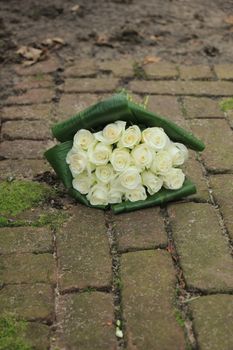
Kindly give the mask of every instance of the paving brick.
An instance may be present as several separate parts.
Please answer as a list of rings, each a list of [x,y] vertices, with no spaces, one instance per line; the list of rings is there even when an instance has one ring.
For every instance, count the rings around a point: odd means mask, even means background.
[[[48,75],[40,75],[38,76],[32,76],[22,77],[15,79],[14,80],[14,89],[17,90],[27,90],[35,88],[44,88],[53,87],[54,85],[53,79],[52,76]]]
[[[0,290],[0,314],[8,313],[8,312],[16,314],[18,316],[30,321],[39,320],[43,320],[48,322],[52,322],[54,318],[54,295],[52,287],[48,285],[44,284],[23,284],[18,286],[10,285],[6,286]]]
[[[80,59],[82,60],[78,60],[78,62],[71,66],[66,68],[64,72],[64,76],[69,77],[76,77],[91,76],[96,74],[97,70],[96,61],[93,59]]]
[[[213,195],[217,202],[220,206],[220,210],[223,216],[224,222],[232,239],[233,239],[233,208],[232,204],[233,192],[233,175],[231,174],[227,174],[223,175],[224,174],[220,175],[210,176],[210,183],[211,187],[213,190]]]
[[[94,92],[92,93],[101,92],[114,92],[117,87],[119,82],[118,79],[114,78],[84,78],[82,79],[66,79],[64,86],[65,93],[66,92]]]
[[[188,66],[180,66],[179,71],[180,69],[180,75],[181,79],[187,80],[204,79],[210,79],[214,77],[212,72],[209,66],[205,65],[190,65]]]
[[[0,229],[0,255],[15,253],[44,253],[53,252],[52,235],[49,228],[45,227],[38,228],[30,227],[21,227],[9,228],[5,227]]]
[[[57,59],[53,58],[48,59],[48,60],[36,63],[36,64],[29,67],[24,67],[20,65],[16,65],[15,68],[16,73],[19,75],[38,75],[40,78],[41,74],[45,74],[55,72],[60,66],[60,65]]]
[[[73,115],[77,114],[78,113],[91,105],[96,103],[104,98],[103,94],[99,95],[93,94],[64,94],[62,96],[58,106],[58,108],[56,112],[57,116],[57,119],[67,119]]]
[[[1,131],[2,133],[2,138],[7,140],[22,139],[40,140],[51,139],[52,137],[51,131],[47,128],[44,122],[45,121],[8,121],[4,123],[3,123]]]
[[[184,108],[185,106],[186,113],[185,117],[188,118],[214,118],[216,117],[221,118],[219,117],[224,118],[224,113],[220,110],[219,105],[219,101],[208,98],[204,98],[202,97],[198,98],[194,97],[185,97],[184,100]]]
[[[232,155],[233,143],[233,135],[232,131],[225,120],[218,119],[212,120],[207,119],[205,120],[197,119],[191,121],[191,128],[195,135],[201,139],[202,139],[206,146],[206,149],[203,151],[202,156],[204,162],[207,169],[214,172],[221,171],[227,171],[233,169],[233,159]]]
[[[185,164],[183,168],[184,168],[184,172],[187,176],[189,178],[195,183],[197,189],[197,193],[188,197],[189,198],[208,201],[210,200],[208,188],[206,180],[203,174],[203,172],[200,164],[196,159],[195,153],[191,151],[189,153],[189,158],[187,162]]]
[[[233,129],[233,110],[231,110],[227,112],[227,118],[229,122],[231,128]]]
[[[0,257],[0,285],[6,284],[25,283],[49,283],[54,284],[56,280],[55,269],[55,261],[52,254],[46,254],[21,254],[5,256]]]
[[[215,71],[219,79],[224,79],[228,80],[233,79],[233,65],[231,64],[219,64],[214,66]]]
[[[152,249],[156,247],[161,245],[165,246],[167,242],[167,238],[162,217],[159,208],[152,208],[147,210],[141,210],[128,214],[128,213],[120,215],[115,218],[115,229],[118,237],[119,251],[125,251],[139,249]]]
[[[32,89],[20,95],[11,96],[7,98],[6,103],[7,104],[17,104],[21,105],[28,104],[36,104],[40,103],[51,102],[55,94],[54,90],[50,89]]]
[[[190,128],[189,127],[187,122],[182,115],[180,107],[176,97],[168,96],[149,96],[148,107],[149,110],[155,113],[168,118],[179,125],[186,128]]]
[[[28,322],[27,327],[25,333],[25,339],[29,345],[30,346],[31,346],[33,350],[48,350],[50,345],[49,337],[50,335],[50,329],[47,325],[36,322]]]
[[[53,106],[50,104],[37,104],[39,105],[23,106],[18,106],[4,107],[1,112],[1,116],[3,121],[6,120],[12,120],[23,119],[27,120],[30,119],[41,120],[45,120],[52,121],[53,119]]]
[[[126,330],[128,349],[153,349],[180,350],[185,348],[183,332],[179,326],[175,319],[175,309],[173,305],[175,278],[175,272],[173,268],[171,259],[166,251],[146,251],[123,254],[121,261],[121,274],[123,285],[122,292],[123,312],[126,323]]]
[[[146,65],[143,67],[146,74],[148,78],[155,79],[163,79],[174,78],[178,77],[178,71],[175,65],[174,64],[166,63],[152,63],[147,65]]]
[[[43,160],[29,160],[25,159],[23,160],[4,160],[0,161],[0,179],[6,179],[10,177],[19,178],[28,178],[32,179],[35,175],[40,174],[46,171],[51,171],[51,169],[47,161]]]
[[[209,96],[232,96],[233,86],[233,82],[221,81],[175,81],[144,81],[134,80],[129,85],[129,89],[134,92],[139,93],[147,93],[164,95],[186,95]]]
[[[119,77],[130,77],[134,76],[134,72],[133,65],[134,63],[132,59],[118,59],[120,60],[103,61],[99,61],[98,63],[98,67],[101,71],[112,72],[114,76]]]
[[[233,277],[232,273],[233,267],[233,261],[230,254],[230,250],[226,239],[222,233],[218,221],[217,215],[212,206],[208,204],[190,203],[186,203],[169,206],[169,211],[175,243],[180,259],[181,266],[184,272],[185,279],[189,288],[198,288],[202,290],[215,291],[228,291],[233,289]]]
[[[21,140],[17,140],[13,141],[6,141],[2,142],[1,146],[1,150],[0,157],[6,158],[6,159],[10,158],[15,159],[39,159],[43,158],[43,154],[46,150],[54,145],[54,141],[41,141]]]
[[[67,290],[71,290],[76,288],[99,287],[106,287],[111,285],[111,260],[103,212],[85,207],[85,206],[78,205],[72,209],[73,217],[62,227],[57,236],[57,247],[58,251],[60,275],[59,280],[59,284],[62,291]]]
[[[194,320],[193,320],[195,332],[199,346],[200,350],[228,350],[233,349],[233,339],[232,335],[233,319],[233,295],[210,295],[208,296],[204,296],[192,301],[190,304],[191,309],[193,314]]]
[[[114,350],[117,348],[115,334],[114,335],[115,328],[113,322],[114,315],[112,295],[99,292],[89,292],[91,293],[86,293],[66,295],[60,298],[60,302],[58,308],[58,316],[57,314],[58,328],[55,337],[54,348],[74,350],[78,349],[83,350],[91,349],[96,350],[101,350],[105,349]]]

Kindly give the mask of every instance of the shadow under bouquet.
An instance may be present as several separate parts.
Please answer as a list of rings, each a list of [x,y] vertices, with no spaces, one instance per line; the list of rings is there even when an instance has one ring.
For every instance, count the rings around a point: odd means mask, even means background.
[[[142,105],[134,103],[129,95],[125,93],[119,93],[106,100],[100,102],[84,110],[66,121],[55,124],[52,128],[53,135],[61,143],[46,151],[45,156],[66,188],[69,194],[82,204],[92,207],[103,209],[111,208],[115,214],[153,206],[176,200],[195,193],[197,189],[190,179],[186,179],[181,167],[188,158],[188,148],[201,152],[205,147],[203,143],[193,135],[169,120],[149,111]]]

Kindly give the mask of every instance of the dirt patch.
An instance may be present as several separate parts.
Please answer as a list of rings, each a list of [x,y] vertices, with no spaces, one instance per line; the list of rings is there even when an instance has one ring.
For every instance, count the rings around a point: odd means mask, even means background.
[[[99,59],[111,59],[124,55],[132,55],[137,58],[141,58],[147,55],[159,56],[163,60],[181,63],[202,63],[207,62],[214,63],[232,61],[233,51],[233,24],[231,20],[233,12],[231,0],[214,0],[210,2],[199,0],[195,1],[189,0],[166,1],[160,0],[149,0],[144,3],[140,0],[91,0],[87,1],[83,0],[76,1],[50,0],[43,2],[36,0],[7,1],[2,0],[0,15],[0,62],[15,62],[18,58],[15,54],[16,48],[26,44],[36,47],[44,40],[55,36],[63,38],[67,44],[57,49],[57,54],[65,60],[76,57],[95,57]]]

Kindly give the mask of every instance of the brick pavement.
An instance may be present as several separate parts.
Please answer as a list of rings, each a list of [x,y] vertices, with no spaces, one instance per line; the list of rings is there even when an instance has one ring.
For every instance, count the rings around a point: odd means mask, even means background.
[[[7,312],[14,312],[18,317],[27,321],[26,338],[34,349],[75,349],[82,350],[128,349],[173,350],[177,349],[228,350],[233,348],[232,328],[233,324],[233,263],[232,258],[233,220],[232,192],[233,186],[233,155],[232,110],[224,114],[219,107],[219,101],[233,95],[233,65],[199,66],[178,66],[168,63],[149,64],[139,69],[134,60],[104,61],[84,60],[65,66],[56,57],[27,68],[16,65],[13,70],[10,95],[2,102],[1,115],[1,129],[0,176],[2,181],[8,178],[31,179],[50,170],[49,166],[42,158],[43,151],[55,142],[51,139],[50,128],[52,122],[63,119],[110,94],[118,87],[130,88],[139,100],[144,94],[150,94],[149,108],[171,119],[194,132],[206,142],[206,149],[201,156],[192,152],[185,172],[197,183],[198,193],[179,203],[117,216],[76,205],[63,194],[57,195],[62,204],[56,211],[61,214],[68,213],[66,221],[59,225],[49,225],[47,221],[38,221],[38,216],[44,209],[32,209],[1,224],[0,233],[0,317]],[[123,337],[115,337],[116,325],[123,330]]]

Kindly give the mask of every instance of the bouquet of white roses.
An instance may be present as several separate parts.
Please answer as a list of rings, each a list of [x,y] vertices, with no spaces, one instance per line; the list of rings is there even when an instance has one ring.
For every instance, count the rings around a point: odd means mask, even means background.
[[[188,158],[188,152],[186,145],[193,149],[200,150],[204,148],[202,142],[186,131],[170,121],[147,111],[143,108],[129,101],[124,94],[118,94],[107,100],[99,103],[65,122],[57,124],[53,129],[53,133],[59,140],[64,142],[47,151],[45,155],[71,194],[82,203],[91,206],[105,208],[110,205],[115,213],[156,205],[194,193],[196,189],[190,180],[185,180],[185,176],[180,167]]]

